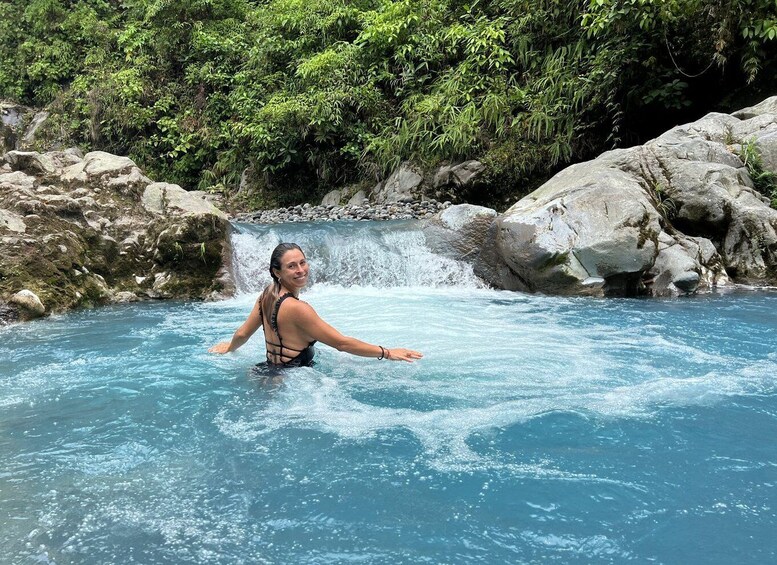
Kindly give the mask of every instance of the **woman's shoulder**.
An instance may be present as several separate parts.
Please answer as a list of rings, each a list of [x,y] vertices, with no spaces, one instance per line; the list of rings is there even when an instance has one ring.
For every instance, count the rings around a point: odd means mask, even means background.
[[[286,300],[284,303],[284,307],[289,309],[289,311],[294,313],[298,315],[307,316],[316,314],[312,306],[308,303],[298,298],[294,300]]]

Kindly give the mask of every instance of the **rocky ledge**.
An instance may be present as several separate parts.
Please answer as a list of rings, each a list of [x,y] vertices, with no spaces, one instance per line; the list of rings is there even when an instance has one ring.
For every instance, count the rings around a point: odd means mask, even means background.
[[[208,298],[229,290],[229,279],[222,267],[228,259],[228,221],[226,215],[202,198],[176,185],[151,181],[129,158],[101,152],[82,154],[76,149],[46,153],[11,151],[0,157],[0,322],[27,319],[80,306],[154,298]]]
[[[433,221],[429,238],[438,250],[471,261],[477,274],[498,288],[568,295],[625,296],[643,295],[666,296],[691,293],[736,283],[770,286],[777,284],[777,211],[769,205],[777,199],[777,96],[732,114],[712,113],[692,123],[679,126],[642,146],[608,152],[594,160],[569,167],[501,214],[474,207],[447,210]],[[762,179],[771,178],[765,187]]]

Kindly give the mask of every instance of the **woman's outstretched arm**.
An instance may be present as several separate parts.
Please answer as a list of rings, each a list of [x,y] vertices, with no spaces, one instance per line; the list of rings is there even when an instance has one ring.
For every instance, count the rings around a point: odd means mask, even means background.
[[[251,312],[246,320],[235,332],[230,342],[221,342],[211,347],[208,351],[212,353],[222,354],[234,351],[243,345],[256,331],[262,325],[261,302],[261,295],[257,300]]]
[[[298,328],[307,335],[309,339],[319,341],[338,350],[359,356],[410,362],[423,357],[422,353],[404,348],[387,348],[382,346],[370,344],[352,337],[345,336],[322,319],[311,306],[303,302],[294,301],[293,305],[294,309],[293,315]]]

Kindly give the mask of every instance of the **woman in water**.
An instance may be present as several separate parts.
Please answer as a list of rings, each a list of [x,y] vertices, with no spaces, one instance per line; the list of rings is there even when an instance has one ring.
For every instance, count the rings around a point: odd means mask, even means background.
[[[267,364],[273,367],[294,367],[311,365],[315,351],[312,345],[319,341],[338,350],[359,356],[411,362],[422,357],[420,352],[402,348],[389,348],[364,342],[344,335],[321,319],[310,305],[297,299],[299,292],[308,282],[309,265],[300,247],[293,243],[280,243],[271,254],[270,273],[273,280],[262,292],[245,322],[238,328],[229,342],[222,342],[210,348],[209,352],[222,354],[237,350],[263,325],[267,351]]]

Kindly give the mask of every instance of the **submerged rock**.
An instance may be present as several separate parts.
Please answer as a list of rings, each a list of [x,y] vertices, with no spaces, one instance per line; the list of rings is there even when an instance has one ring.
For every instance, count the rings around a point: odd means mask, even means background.
[[[224,260],[228,255],[228,223],[226,215],[204,199],[188,193],[177,185],[151,182],[130,158],[94,151],[83,156],[76,149],[46,153],[11,151],[0,158],[0,306],[6,320],[60,311],[78,306],[152,298],[205,298],[230,291],[230,279],[224,276]],[[40,306],[25,301],[26,291],[38,297]]]

